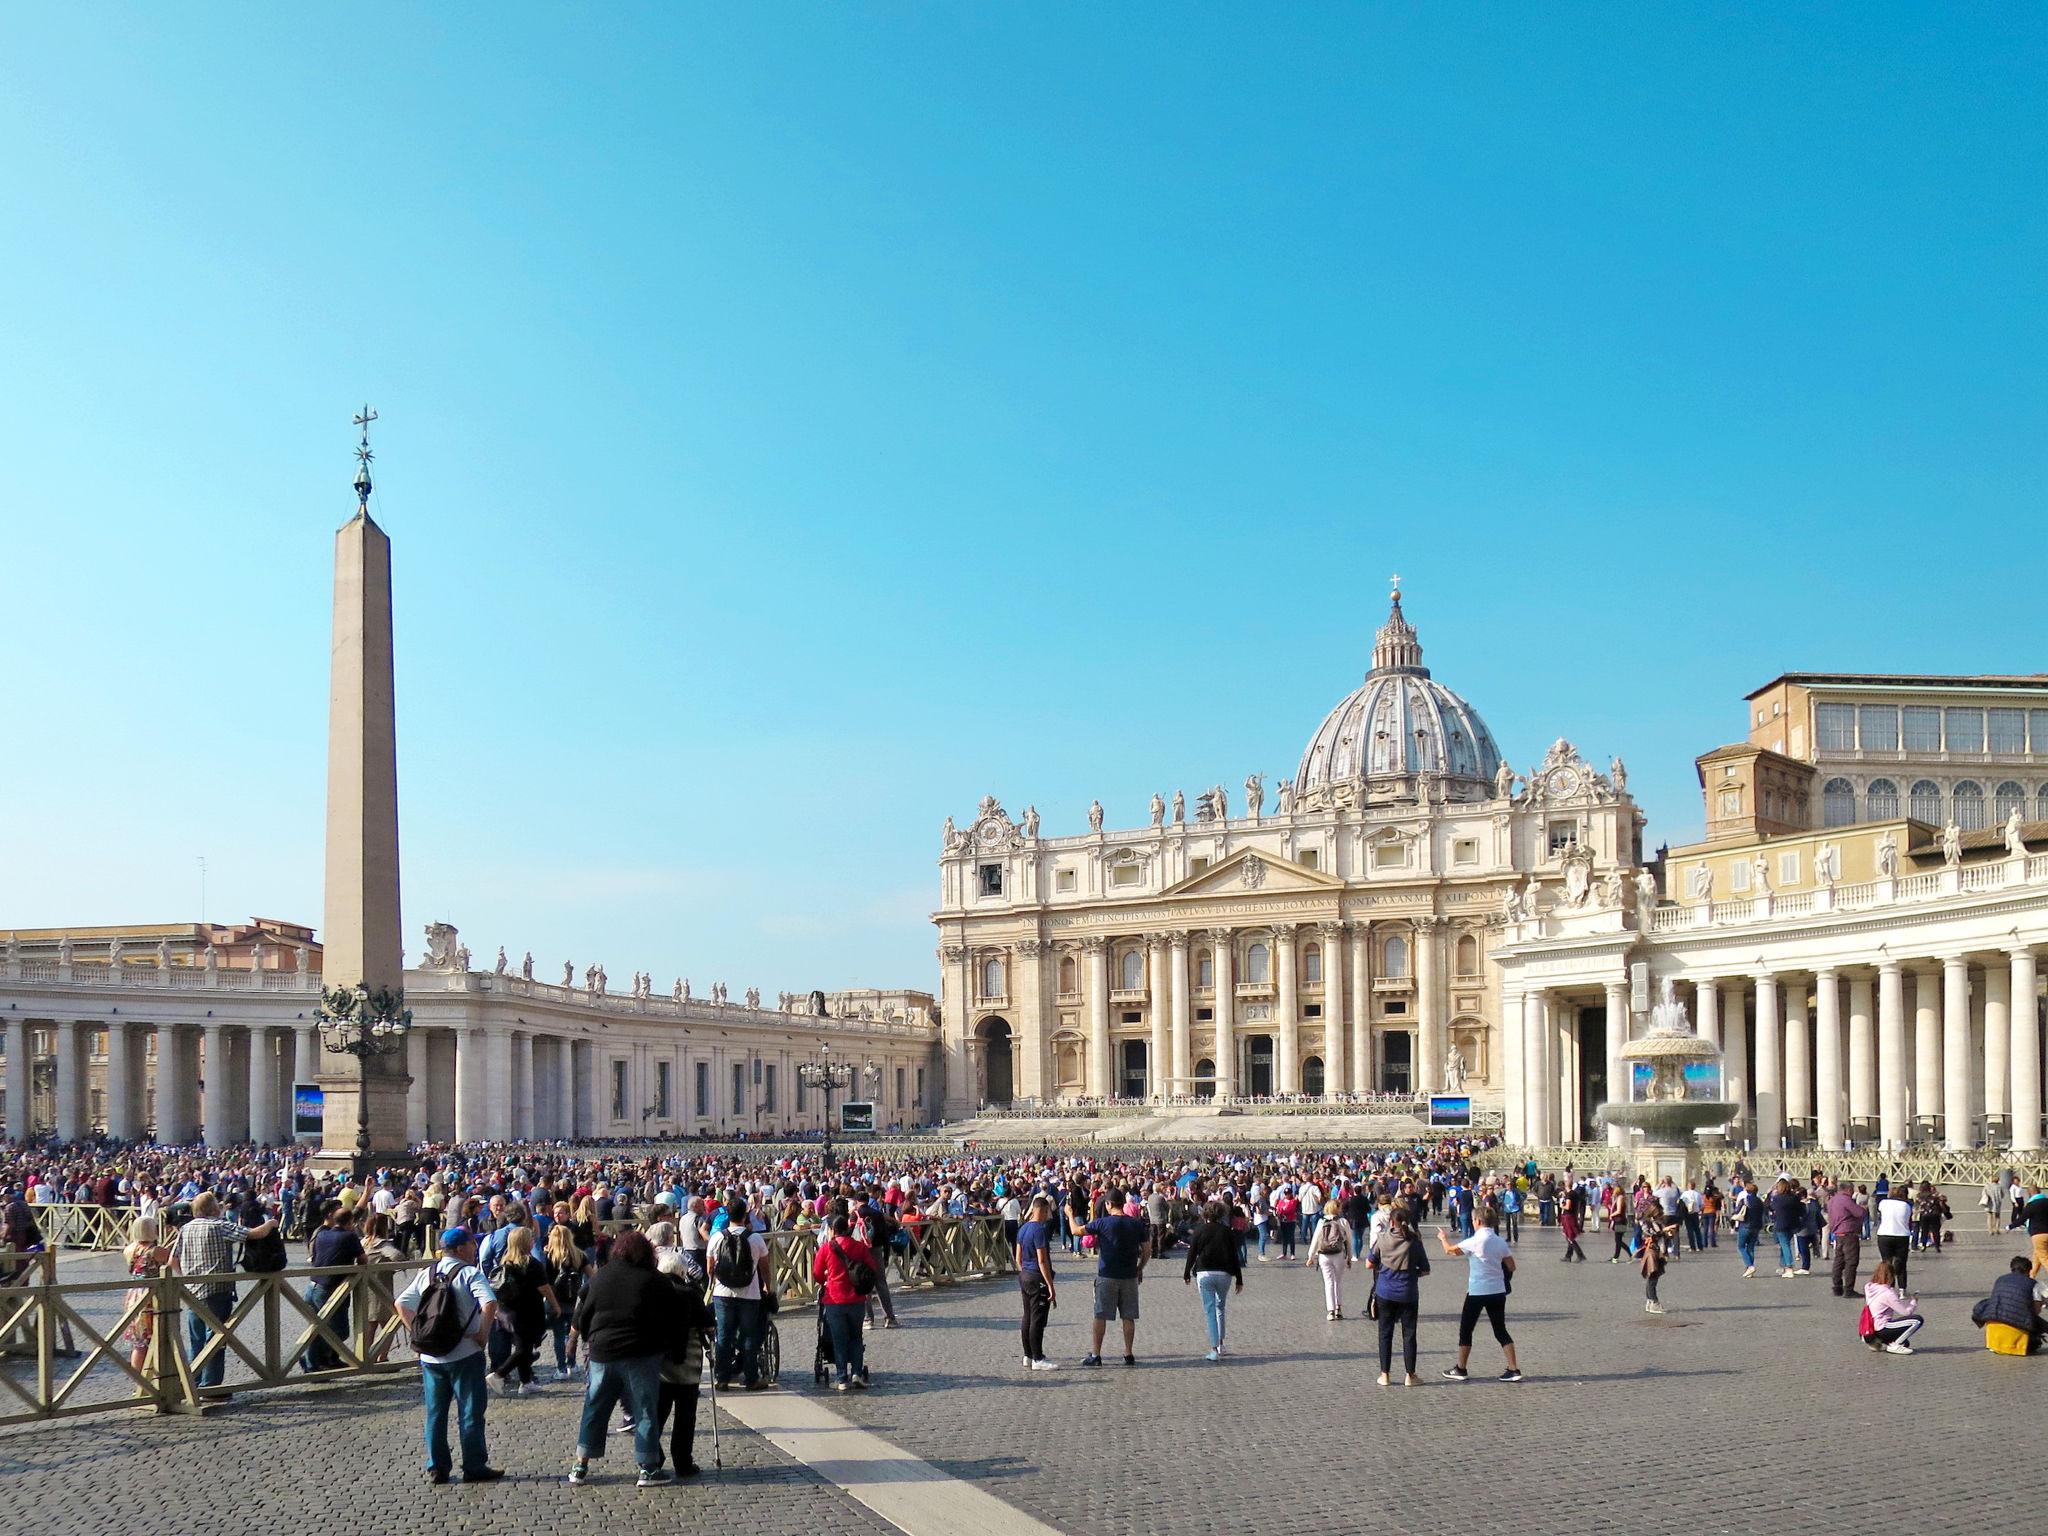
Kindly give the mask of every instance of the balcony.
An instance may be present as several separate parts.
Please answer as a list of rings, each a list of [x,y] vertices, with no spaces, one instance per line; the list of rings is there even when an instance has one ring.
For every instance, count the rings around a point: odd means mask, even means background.
[[[976,1008],[1001,1009],[1009,1007],[1009,1001],[1006,994],[983,995],[976,998],[975,1002]]]
[[[1234,991],[1239,1000],[1269,1000],[1275,996],[1275,986],[1270,982],[1241,982],[1236,984]]]
[[[1135,988],[1116,987],[1110,990],[1110,999],[1113,1004],[1142,1004],[1148,997],[1148,990],[1143,986]]]
[[[1415,985],[1412,977],[1402,976],[1398,977],[1374,977],[1370,986],[1375,995],[1405,996],[1414,993]]]

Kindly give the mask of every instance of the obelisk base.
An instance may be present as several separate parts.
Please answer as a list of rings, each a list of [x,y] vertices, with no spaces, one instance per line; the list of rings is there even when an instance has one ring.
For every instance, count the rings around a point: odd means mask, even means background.
[[[406,1135],[406,1097],[410,1082],[401,1055],[359,1063],[344,1056],[337,1071],[323,1071],[318,1078],[325,1102],[322,1147],[307,1160],[315,1171],[345,1172],[357,1180],[372,1176],[377,1168],[404,1164],[408,1154]],[[367,1106],[367,1149],[361,1144],[362,1114]]]

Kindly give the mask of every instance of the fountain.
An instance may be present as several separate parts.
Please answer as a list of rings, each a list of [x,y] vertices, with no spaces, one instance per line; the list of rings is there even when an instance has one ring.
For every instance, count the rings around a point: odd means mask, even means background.
[[[1629,1100],[1604,1103],[1597,1112],[1603,1124],[1637,1129],[1643,1135],[1635,1147],[1636,1168],[1656,1181],[1669,1173],[1681,1186],[1698,1172],[1697,1134],[1702,1128],[1729,1123],[1736,1115],[1736,1105],[1721,1098],[1720,1048],[1692,1031],[1685,1007],[1675,999],[1672,980],[1663,979],[1660,1001],[1651,1009],[1649,1031],[1624,1045],[1621,1056],[1629,1063]],[[1648,1081],[1640,1081],[1634,1062],[1649,1064]]]

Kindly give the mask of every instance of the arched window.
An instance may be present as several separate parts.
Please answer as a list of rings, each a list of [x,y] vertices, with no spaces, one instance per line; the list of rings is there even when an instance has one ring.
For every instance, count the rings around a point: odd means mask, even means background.
[[[1940,786],[1933,781],[1919,780],[1912,785],[1909,804],[1909,814],[1913,819],[1935,825],[1941,824],[1943,820],[1942,797]]]
[[[1304,950],[1302,964],[1303,980],[1307,983],[1319,983],[1323,980],[1322,969],[1322,951],[1319,945],[1311,944]],[[2044,787],[2043,796],[2048,798],[2048,787]]]
[[[1073,956],[1065,956],[1060,961],[1058,971],[1058,986],[1060,994],[1071,995],[1078,991],[1078,979],[1077,964]]]
[[[1214,984],[1214,966],[1212,952],[1204,948],[1196,954],[1196,987],[1201,988],[1212,988]]]
[[[1249,948],[1246,955],[1246,981],[1252,983],[1267,983],[1270,979],[1270,951],[1264,943],[1254,943]]]
[[[1479,975],[1479,946],[1476,937],[1471,935],[1464,935],[1459,938],[1456,948],[1456,974],[1462,978]]]
[[[1865,821],[1880,821],[1898,818],[1902,812],[1899,791],[1896,781],[1880,778],[1871,781],[1866,792],[1865,801]]]
[[[2043,784],[2037,792],[2036,801],[2035,819],[2048,821],[2048,784]]]
[[[1855,821],[1856,801],[1854,786],[1847,778],[1831,778],[1825,782],[1823,789],[1823,826],[1836,827],[1848,825]]]
[[[1981,829],[1985,824],[1985,802],[1982,786],[1973,781],[1962,781],[1955,786],[1953,797],[1954,816],[1958,826],[1965,831]]]
[[[1405,978],[1408,974],[1408,946],[1406,940],[1398,936],[1388,938],[1383,949],[1383,960],[1382,975],[1389,978]]]
[[[989,998],[995,998],[1004,996],[1004,964],[1000,958],[989,958],[984,963],[982,969],[982,996]]]
[[[1121,987],[1125,990],[1140,990],[1143,985],[1143,956],[1141,951],[1134,949],[1124,952],[1121,961]]]
[[[1203,1058],[1196,1062],[1194,1072],[1195,1082],[1193,1086],[1195,1096],[1199,1098],[1208,1098],[1214,1095],[1216,1087],[1216,1072],[1214,1060]]]
[[[2025,815],[2026,793],[2024,787],[2016,781],[2006,781],[1999,784],[1995,791],[1993,810],[1994,824],[2001,824],[2017,809],[2024,819]]]
[[[1311,1055],[1302,1062],[1302,1091],[1305,1095],[1319,1097],[1324,1093],[1325,1073],[1322,1057]]]

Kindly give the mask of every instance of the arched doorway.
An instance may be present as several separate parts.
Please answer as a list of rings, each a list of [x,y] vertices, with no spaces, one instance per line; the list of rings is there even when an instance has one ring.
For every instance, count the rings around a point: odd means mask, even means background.
[[[990,1016],[977,1026],[977,1035],[982,1045],[983,1069],[983,1099],[987,1104],[997,1107],[1009,1107],[1014,1099],[1014,1076],[1012,1030],[1005,1019]]]
[[[1197,1099],[1209,1099],[1214,1096],[1216,1089],[1216,1072],[1214,1060],[1205,1057],[1195,1062],[1193,1092]]]
[[[1325,1090],[1325,1071],[1323,1059],[1319,1056],[1313,1055],[1305,1059],[1302,1065],[1302,1093],[1310,1097],[1321,1097]]]

